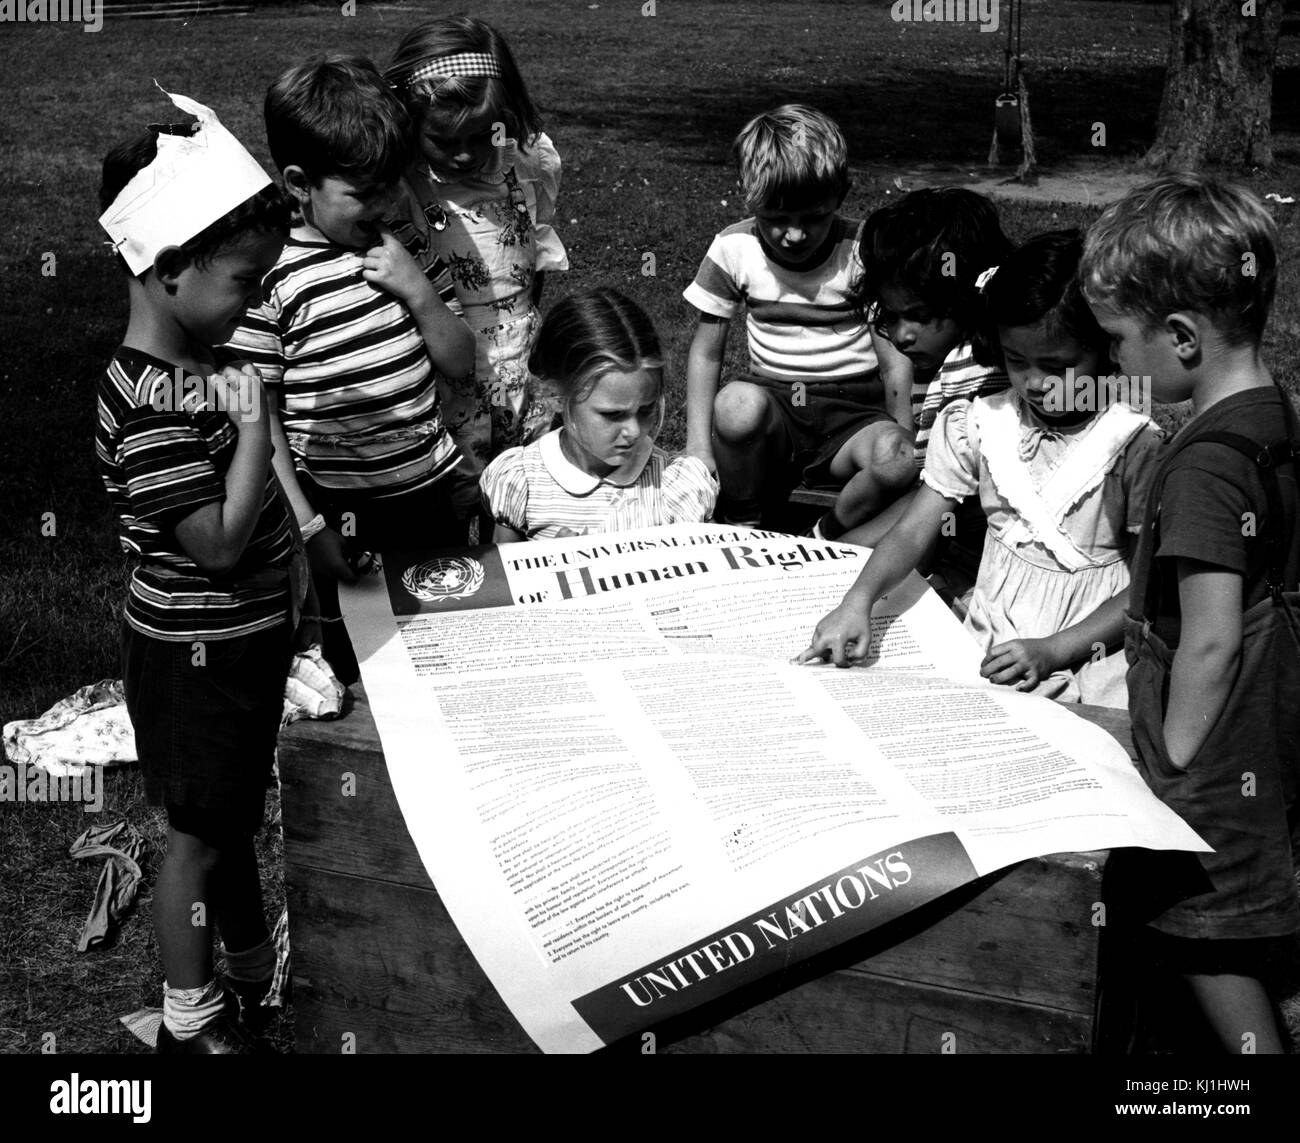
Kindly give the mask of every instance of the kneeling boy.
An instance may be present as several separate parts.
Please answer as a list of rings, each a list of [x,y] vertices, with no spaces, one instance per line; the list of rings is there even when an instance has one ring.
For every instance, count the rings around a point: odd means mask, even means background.
[[[872,515],[916,483],[911,434],[897,422],[910,416],[910,370],[898,354],[883,346],[879,361],[872,328],[851,302],[851,289],[863,270],[856,254],[861,223],[838,215],[848,189],[847,148],[838,127],[821,112],[788,104],[750,120],[736,139],[743,193],[753,216],[717,234],[685,298],[701,312],[687,369],[688,452],[716,468],[721,486],[717,518],[739,524],[757,524],[766,510],[802,481],[812,487],[841,488],[862,507],[864,517]],[[745,308],[751,372],[719,389],[730,319]],[[898,369],[882,377],[881,359]]]

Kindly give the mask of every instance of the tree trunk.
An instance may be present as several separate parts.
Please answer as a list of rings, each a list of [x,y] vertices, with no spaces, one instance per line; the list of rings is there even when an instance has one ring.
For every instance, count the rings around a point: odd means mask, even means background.
[[[1159,169],[1195,169],[1205,166],[1270,167],[1273,161],[1270,132],[1273,73],[1283,13],[1283,0],[1173,0],[1173,25],[1168,68],[1159,113],[1156,138],[1143,163]]]

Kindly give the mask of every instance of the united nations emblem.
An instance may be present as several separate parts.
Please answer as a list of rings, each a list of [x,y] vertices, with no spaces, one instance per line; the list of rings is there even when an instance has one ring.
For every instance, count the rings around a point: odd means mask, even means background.
[[[410,567],[402,575],[402,586],[414,597],[424,602],[444,602],[473,595],[481,588],[485,577],[485,569],[479,561],[466,557],[448,557],[428,560]]]

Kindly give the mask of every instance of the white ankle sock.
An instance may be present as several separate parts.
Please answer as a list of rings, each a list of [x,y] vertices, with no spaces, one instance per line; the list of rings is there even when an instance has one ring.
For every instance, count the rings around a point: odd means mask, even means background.
[[[191,989],[173,989],[164,982],[163,1024],[177,1040],[187,1040],[197,1035],[220,1016],[225,1003],[225,994],[214,978],[201,988]]]

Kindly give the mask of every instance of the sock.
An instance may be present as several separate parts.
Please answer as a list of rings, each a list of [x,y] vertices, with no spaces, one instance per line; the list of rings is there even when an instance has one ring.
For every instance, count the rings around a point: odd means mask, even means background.
[[[834,510],[830,509],[820,518],[815,526],[815,535],[819,538],[829,542],[839,539],[848,530],[835,514]]]
[[[276,960],[276,948],[269,934],[262,942],[245,951],[233,952],[223,946],[228,976],[232,980],[258,983],[270,981],[274,971]]]
[[[173,989],[164,982],[163,1024],[176,1040],[188,1040],[199,1034],[220,1016],[225,1004],[225,994],[214,978],[201,988],[191,989]]]

